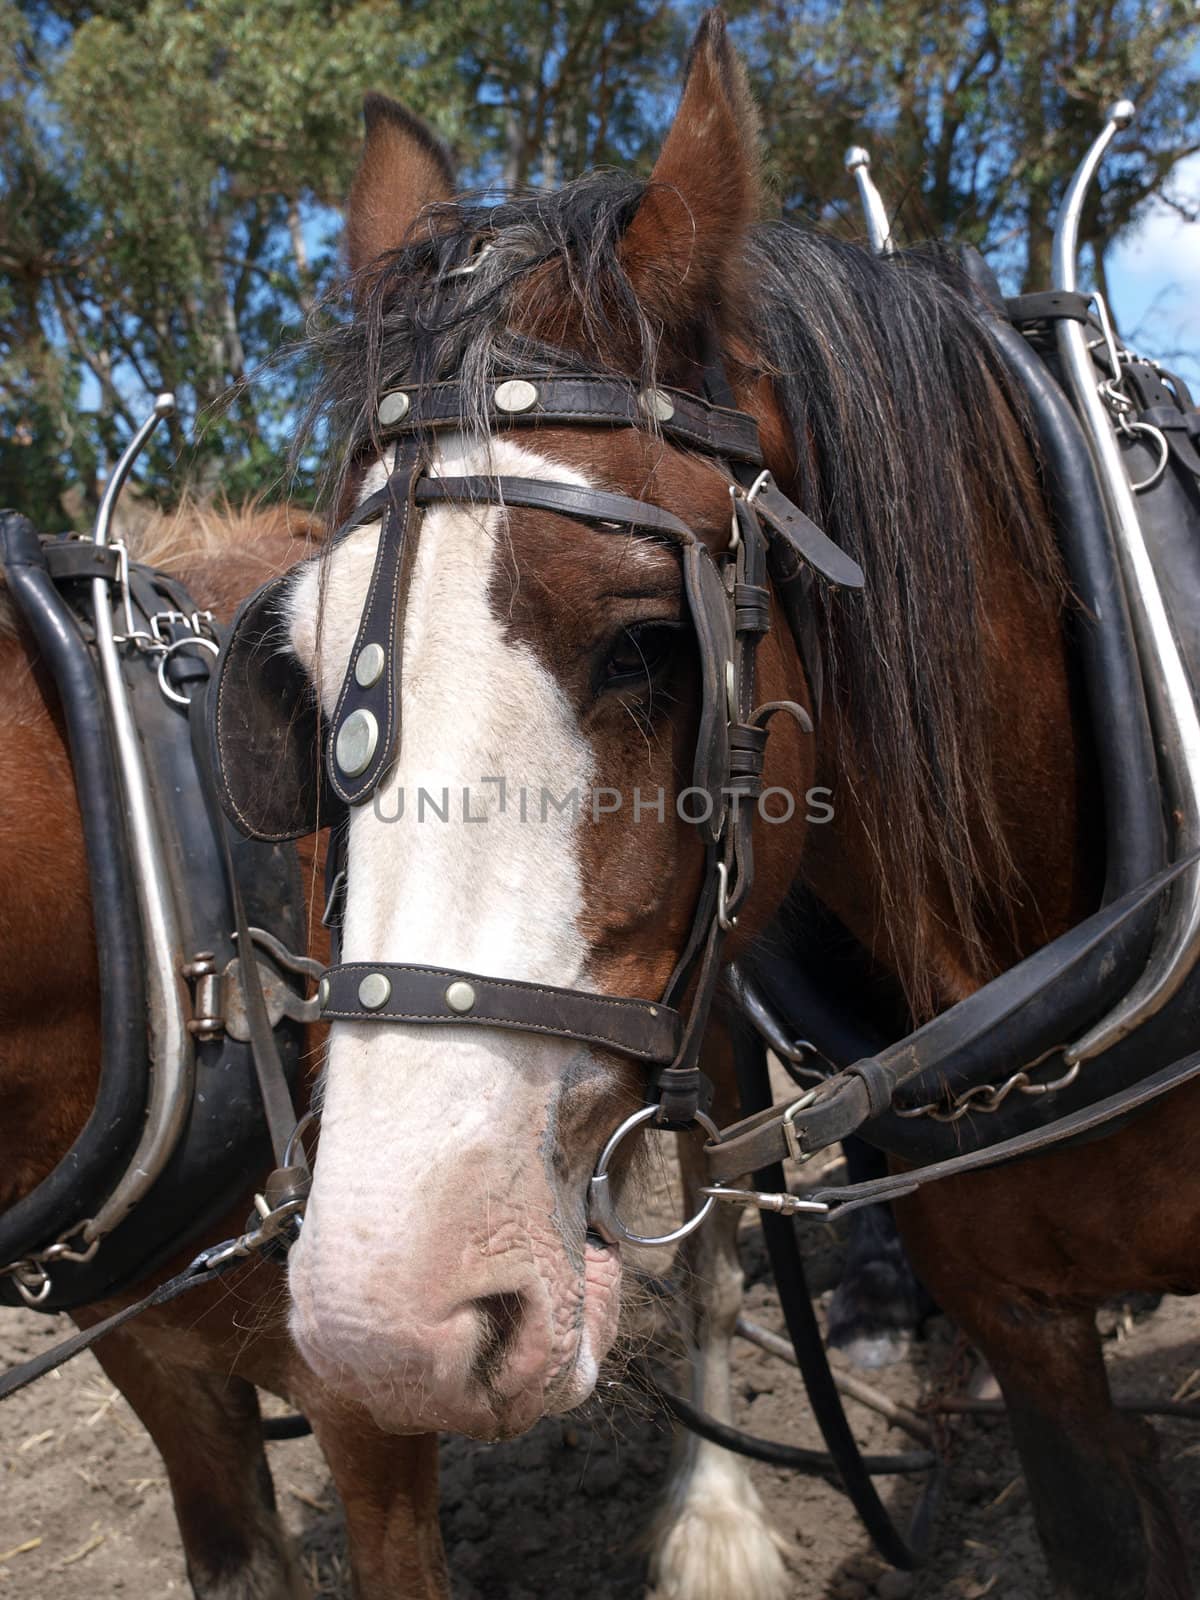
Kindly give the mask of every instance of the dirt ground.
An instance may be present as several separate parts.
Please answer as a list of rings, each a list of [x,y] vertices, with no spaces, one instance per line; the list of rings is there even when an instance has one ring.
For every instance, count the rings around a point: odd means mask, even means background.
[[[646,1558],[639,1539],[665,1482],[671,1446],[669,1428],[629,1386],[603,1387],[587,1411],[547,1421],[518,1441],[491,1446],[450,1438],[443,1448],[442,1519],[457,1600],[640,1600],[646,1588]],[[129,1410],[88,1355],[7,1403],[0,1414],[0,1600],[91,1600],[115,1594],[147,1600],[189,1595],[168,1492],[157,1455]],[[777,1526],[792,1544],[793,1600],[902,1600],[906,1596],[968,1600],[1050,1600],[1026,1497],[1003,1418],[956,1417],[946,1431],[946,1464],[932,1558],[916,1580],[889,1572],[875,1556],[844,1499],[823,1482],[755,1465],[754,1480]],[[1195,1307],[1185,1300],[1167,1300],[1154,1314],[1105,1313],[1115,1392],[1164,1399],[1200,1391]],[[337,1500],[315,1444],[305,1439],[268,1446],[279,1499],[318,1597],[348,1600],[351,1594]],[[819,1444],[795,1370],[740,1339],[735,1352],[739,1424],[761,1434],[809,1445]],[[864,1377],[894,1399],[912,1404],[932,1387],[961,1387],[971,1363],[944,1320],[935,1318],[906,1360]],[[1200,1529],[1200,1429],[1185,1422],[1158,1422],[1166,1465],[1188,1527]],[[0,1363],[20,1359],[66,1334],[68,1322],[0,1309]],[[770,1329],[781,1329],[757,1224],[747,1216],[742,1247],[748,1275],[747,1316]],[[825,1299],[838,1271],[839,1235],[810,1226],[812,1277]],[[851,1404],[850,1415],[864,1447],[883,1452],[914,1447],[873,1412]],[[889,1478],[885,1498],[896,1507],[912,1506],[916,1484]]]

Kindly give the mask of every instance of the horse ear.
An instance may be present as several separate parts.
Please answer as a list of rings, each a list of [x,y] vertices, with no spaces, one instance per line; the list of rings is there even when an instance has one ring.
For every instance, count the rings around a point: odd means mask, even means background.
[[[350,268],[356,273],[387,251],[402,245],[416,217],[426,205],[451,199],[454,187],[454,174],[448,150],[426,123],[399,103],[381,94],[369,93],[364,98],[365,143],[347,203],[347,250]]]
[[[682,99],[651,176],[649,187],[623,237],[622,262],[642,305],[670,329],[680,327],[721,302],[724,290],[731,286],[747,231],[758,216],[761,198],[760,124],[743,65],[728,37],[723,12],[716,8],[704,14],[689,56]]]

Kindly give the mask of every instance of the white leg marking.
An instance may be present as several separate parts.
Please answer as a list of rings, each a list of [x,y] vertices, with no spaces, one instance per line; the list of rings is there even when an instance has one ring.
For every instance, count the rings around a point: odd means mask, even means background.
[[[651,1529],[651,1600],[788,1600],[793,1587],[782,1557],[788,1543],[771,1525],[743,1458],[679,1430],[668,1493]],[[735,1244],[740,1211],[722,1207],[688,1242],[684,1276],[690,1327],[693,1401],[718,1420],[732,1423],[730,1350],[743,1293],[743,1276]]]

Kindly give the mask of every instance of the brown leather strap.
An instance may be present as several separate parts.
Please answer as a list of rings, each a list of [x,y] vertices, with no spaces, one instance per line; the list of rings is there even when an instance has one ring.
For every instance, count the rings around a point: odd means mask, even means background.
[[[498,1027],[575,1039],[642,1061],[663,1064],[674,1061],[682,1029],[679,1013],[663,1003],[607,996],[547,985],[489,977],[450,969],[400,964],[358,962],[331,967],[321,982],[321,1014],[327,1020],[446,1024]]]
[[[656,389],[654,405],[648,404],[636,386],[626,381],[590,375],[545,376],[534,374],[507,380],[507,384],[528,383],[537,394],[530,406],[514,413],[493,402],[485,414],[489,427],[586,424],[659,429],[669,439],[730,460],[758,465],[762,458],[756,421],[747,414],[714,405],[676,389]],[[463,387],[458,381],[441,384],[394,388],[387,395],[406,394],[410,405],[403,419],[380,425],[376,438],[385,439],[444,427],[461,428],[476,418],[464,415]]]
[[[747,489],[747,496],[756,511],[774,532],[793,548],[796,553],[830,585],[859,589],[865,586],[865,576],[859,564],[824,533],[806,514],[781,492],[768,472],[762,472],[752,484],[745,485],[749,475],[743,470],[736,475]]]

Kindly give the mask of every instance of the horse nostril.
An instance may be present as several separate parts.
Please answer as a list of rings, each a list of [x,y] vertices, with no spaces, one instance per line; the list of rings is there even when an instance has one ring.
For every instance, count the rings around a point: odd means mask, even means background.
[[[479,1298],[475,1303],[483,1320],[484,1328],[475,1362],[475,1370],[479,1382],[486,1386],[497,1379],[519,1334],[524,1315],[523,1297],[518,1293],[505,1292]]]

